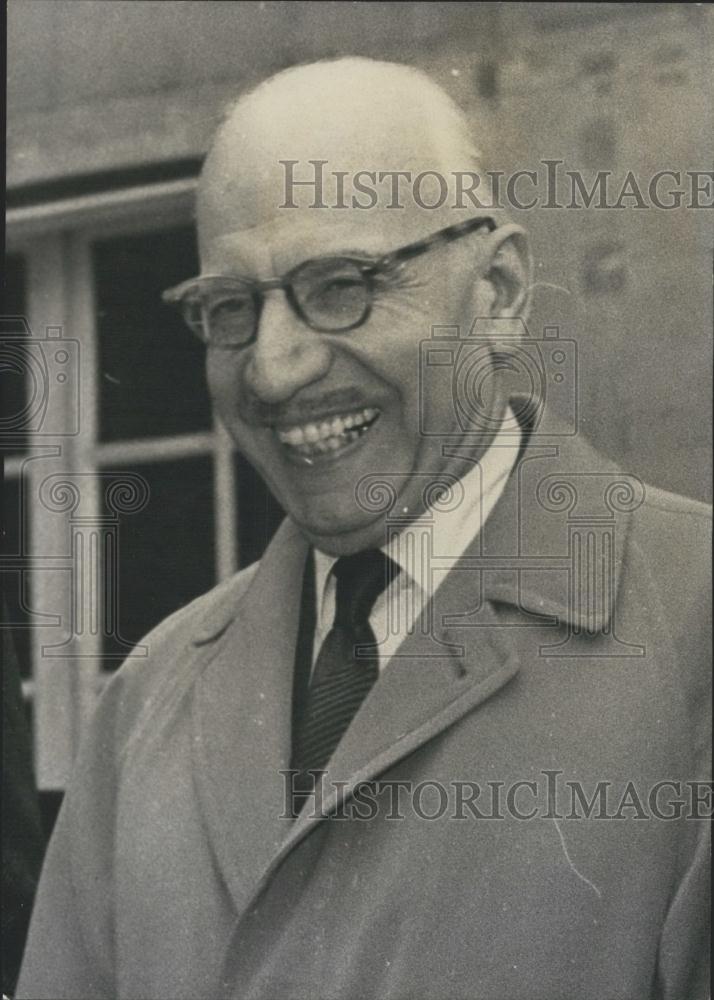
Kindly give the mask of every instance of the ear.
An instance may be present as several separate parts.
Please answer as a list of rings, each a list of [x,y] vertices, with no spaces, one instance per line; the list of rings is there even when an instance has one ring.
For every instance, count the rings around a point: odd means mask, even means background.
[[[499,227],[487,237],[485,250],[487,260],[478,283],[490,306],[490,316],[503,318],[520,317],[526,321],[530,307],[530,292],[533,269],[532,259],[526,233],[520,226],[510,223]]]

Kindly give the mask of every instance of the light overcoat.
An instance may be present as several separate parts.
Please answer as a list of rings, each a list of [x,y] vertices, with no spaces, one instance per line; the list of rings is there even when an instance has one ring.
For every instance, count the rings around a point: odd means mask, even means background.
[[[408,637],[364,702],[329,767],[324,798],[293,822],[285,817],[285,777],[290,757],[293,660],[306,543],[292,522],[284,522],[262,561],[180,610],[147,637],[148,658],[129,658],[104,691],[62,808],[44,868],[19,987],[23,998],[218,998],[381,1000],[702,1000],[706,995],[707,825],[701,787],[685,785],[708,778],[709,508],[628,479],[582,441],[529,444],[483,532],[435,591],[429,627]],[[352,796],[355,784],[379,778],[373,799]],[[431,553],[435,564],[448,569],[448,553]]]

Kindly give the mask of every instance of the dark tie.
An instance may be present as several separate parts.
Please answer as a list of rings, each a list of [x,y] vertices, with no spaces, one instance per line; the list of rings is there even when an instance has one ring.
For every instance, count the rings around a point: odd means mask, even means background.
[[[335,615],[332,627],[323,642],[315,664],[303,709],[296,720],[292,767],[299,772],[294,784],[296,791],[303,792],[312,790],[313,784],[309,771],[323,769],[333,754],[343,735],[379,675],[377,650],[363,650],[357,655],[358,647],[374,645],[376,641],[368,619],[377,598],[398,572],[398,567],[379,550],[367,550],[338,560],[332,570],[336,583]]]

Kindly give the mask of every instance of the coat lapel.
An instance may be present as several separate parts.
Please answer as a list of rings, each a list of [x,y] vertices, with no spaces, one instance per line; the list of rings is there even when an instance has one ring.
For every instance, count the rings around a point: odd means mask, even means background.
[[[417,633],[408,637],[358,712],[330,764],[323,787],[336,789],[292,822],[286,815],[287,770],[290,762],[292,682],[300,596],[294,582],[301,579],[308,546],[290,522],[284,522],[243,597],[226,597],[221,608],[212,610],[194,639],[208,659],[197,685],[193,707],[193,751],[197,790],[213,851],[238,913],[242,914],[284,857],[311,828],[350,794],[357,783],[372,778],[443,731],[505,684],[519,666],[498,629],[484,629],[479,647],[464,647],[449,629],[436,624],[431,639]],[[452,573],[439,589],[438,622],[446,608],[468,607],[472,598],[472,574]]]
[[[371,780],[420,747],[438,736],[497,691],[513,677],[519,665],[513,649],[498,629],[482,629],[477,643],[461,644],[456,633],[440,624],[448,608],[468,608],[472,600],[472,591],[467,574],[455,572],[448,576],[434,598],[433,628],[431,637],[425,637],[417,631],[405,640],[361,706],[328,765],[315,802],[301,812],[281,851],[281,858],[324,816],[332,812],[349,797],[360,782]]]
[[[245,594],[238,601],[229,599],[209,616],[195,642],[216,647],[200,681],[194,706],[194,748],[197,785],[215,855],[239,913],[243,912],[287,854],[316,824],[349,796],[358,783],[372,779],[421,746],[434,739],[504,686],[518,671],[523,654],[523,626],[583,625],[581,610],[573,600],[569,558],[568,513],[551,510],[538,486],[555,471],[584,486],[585,477],[599,489],[597,476],[623,476],[578,440],[566,446],[529,445],[513,472],[495,511],[478,537],[444,579],[431,604],[432,625],[426,637],[419,628],[407,637],[359,710],[330,763],[322,787],[325,793],[293,823],[285,817],[286,772],[290,762],[292,686],[301,579],[308,547],[293,524],[285,522],[271,544]],[[614,556],[611,586],[588,623],[606,629],[612,612],[624,545],[626,523],[621,525],[620,547]],[[502,612],[507,604],[514,628]]]
[[[239,913],[244,910],[262,876],[283,843],[289,822],[285,817],[283,778],[279,772],[289,767],[290,757],[293,660],[299,609],[299,586],[308,546],[290,522],[285,522],[272,542],[246,592],[209,616],[195,639],[212,658],[200,677],[192,709],[194,769],[200,802],[215,857]]]
[[[361,782],[371,780],[411,752],[435,738],[498,691],[517,673],[525,656],[560,655],[563,625],[575,633],[612,637],[612,619],[631,512],[645,495],[643,485],[603,458],[581,439],[569,440],[563,435],[557,444],[533,437],[520,457],[493,514],[466,552],[451,568],[432,599],[430,629],[425,637],[419,626],[407,637],[356,715],[327,768],[315,808],[306,808],[290,831],[278,861],[324,816],[335,810]],[[606,584],[592,603],[583,603],[574,574],[572,524],[585,531],[607,529],[615,541]],[[553,632],[553,653],[547,645],[535,650],[523,632],[530,627]],[[608,503],[613,489],[625,498],[617,519]],[[570,503],[560,502],[566,493]]]

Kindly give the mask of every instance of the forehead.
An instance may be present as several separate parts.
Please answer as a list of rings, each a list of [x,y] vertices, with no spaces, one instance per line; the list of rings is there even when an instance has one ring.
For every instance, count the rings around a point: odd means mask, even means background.
[[[198,204],[199,247],[203,273],[237,273],[257,277],[276,276],[312,257],[343,254],[374,258],[412,243],[473,215],[466,204],[454,205],[451,189],[441,205],[432,208],[432,193],[426,198],[424,186],[416,189],[413,182],[423,171],[407,168],[398,177],[396,171],[361,170],[353,174],[344,169],[333,170],[321,162],[319,172],[312,161],[291,161],[289,166],[278,163],[279,170],[256,165],[252,176],[245,162],[234,171],[230,162],[217,177],[203,178]],[[299,163],[305,187],[295,183]]]
[[[434,218],[416,214],[375,211],[370,215],[351,210],[342,212],[303,209],[270,218],[254,226],[215,231],[203,237],[200,248],[203,272],[237,273],[262,277],[281,274],[309,258],[336,255],[348,255],[375,258],[422,238],[441,226]]]
[[[416,98],[406,107],[404,101],[362,94],[356,89],[332,95],[328,88],[323,91],[250,100],[236,110],[220,132],[205,163],[200,183],[197,210],[200,249],[203,270],[225,267],[228,260],[255,271],[285,269],[305,258],[329,253],[353,251],[371,255],[386,252],[455,222],[464,215],[446,203],[435,211],[415,201],[412,180],[424,172],[446,175],[443,158]]]

